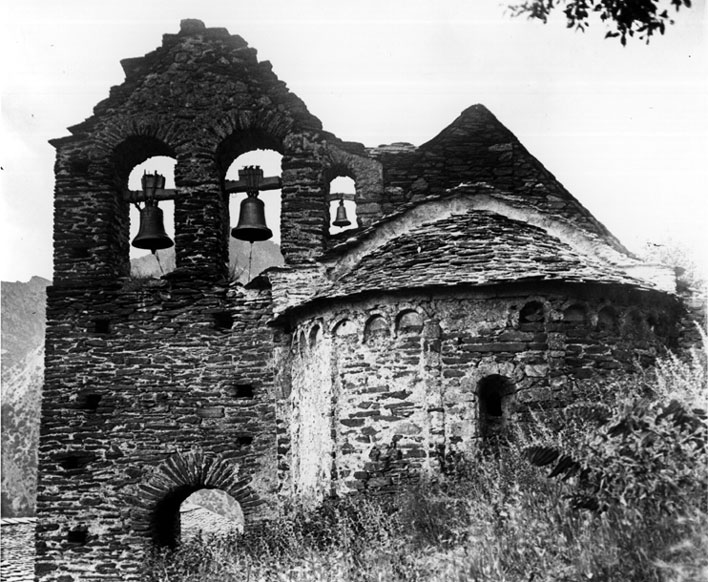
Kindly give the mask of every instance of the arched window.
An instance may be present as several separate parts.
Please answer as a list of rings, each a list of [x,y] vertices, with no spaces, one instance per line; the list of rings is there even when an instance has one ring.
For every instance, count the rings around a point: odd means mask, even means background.
[[[632,336],[638,339],[645,339],[648,331],[647,326],[647,322],[639,311],[635,309],[633,309],[626,314],[623,330],[625,334]]]
[[[307,343],[305,333],[304,331],[300,331],[298,338],[298,348],[299,354],[301,358],[306,356],[307,351]]]
[[[420,314],[414,310],[406,310],[399,314],[396,321],[396,332],[398,336],[405,335],[415,335],[420,334],[423,328],[423,320]]]
[[[479,432],[484,442],[494,442],[503,436],[509,415],[509,400],[514,391],[514,386],[510,379],[502,375],[495,374],[484,377],[480,380],[477,387],[479,420]]]
[[[344,231],[357,228],[358,225],[356,211],[356,203],[354,199],[355,193],[355,183],[353,179],[347,176],[339,176],[332,179],[329,185],[330,207],[330,219],[329,234],[334,235]],[[350,224],[343,224],[348,221]]]
[[[585,307],[580,304],[575,304],[566,308],[563,315],[563,322],[567,325],[576,327],[585,325],[587,321],[587,315]]]
[[[544,309],[543,304],[538,301],[531,301],[524,305],[519,314],[519,325],[521,330],[526,330],[535,331],[543,328],[544,320]]]
[[[262,190],[257,197],[264,203],[265,224],[272,233],[272,238],[254,243],[253,248],[249,242],[229,236],[229,270],[231,279],[246,283],[268,267],[283,265],[284,259],[280,251],[281,221],[281,190]],[[281,167],[282,155],[274,150],[254,149],[239,156],[231,163],[225,175],[225,181],[239,181],[239,171],[248,166],[259,166],[263,172],[263,178],[277,177],[281,175]],[[242,203],[247,196],[245,192],[230,194],[228,204],[230,220],[230,231],[239,224]]]
[[[130,249],[129,253],[131,275],[139,277],[159,277],[174,270],[176,265],[176,255],[174,246],[158,250],[154,253],[146,249],[136,248],[132,244],[141,227],[140,216],[140,211],[134,204],[130,204],[129,210],[130,224],[129,233]],[[128,180],[128,190],[142,192],[142,178],[144,174],[152,174],[156,172],[165,178],[164,189],[175,189],[174,168],[177,160],[166,156],[155,156],[149,158],[131,170]],[[174,223],[174,200],[163,200],[158,202],[158,207],[162,214],[164,230],[168,237],[174,242],[176,237]],[[141,208],[144,203],[140,202]]]
[[[317,324],[311,328],[309,335],[309,348],[314,349],[317,345],[319,341],[320,337],[321,327]]]
[[[598,313],[597,327],[599,331],[610,333],[616,333],[618,326],[618,320],[616,312],[611,306],[604,306]]]
[[[351,320],[347,319],[343,319],[336,324],[333,329],[333,333],[334,337],[339,338],[346,338],[355,337],[357,333],[357,329],[355,324]]]
[[[383,316],[375,315],[370,318],[365,325],[364,334],[364,342],[369,345],[372,345],[380,343],[386,340],[390,335],[389,325]]]

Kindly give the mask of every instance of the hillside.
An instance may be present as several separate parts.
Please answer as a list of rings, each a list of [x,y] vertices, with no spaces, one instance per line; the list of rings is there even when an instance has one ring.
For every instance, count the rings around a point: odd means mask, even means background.
[[[40,277],[33,277],[27,282],[2,282],[0,287],[2,304],[2,429],[1,433],[2,451],[2,517],[28,516],[34,514],[34,502],[36,491],[36,456],[39,428],[38,421],[39,417],[44,365],[44,336],[46,316],[46,288],[51,282]]]
[[[22,362],[29,353],[44,343],[44,338],[46,311],[46,287],[51,284],[49,280],[34,276],[27,282],[1,282],[0,288],[2,311],[2,375],[11,368]]]
[[[148,254],[131,260],[131,274],[138,277],[151,276],[159,276],[163,273],[167,273],[175,269],[175,247],[157,252],[158,261],[155,256]],[[270,241],[254,243],[251,268],[251,278],[269,267],[283,265],[284,261],[278,245]],[[250,244],[230,237],[229,249],[230,265],[230,273],[233,279],[244,284],[249,280],[248,271]]]

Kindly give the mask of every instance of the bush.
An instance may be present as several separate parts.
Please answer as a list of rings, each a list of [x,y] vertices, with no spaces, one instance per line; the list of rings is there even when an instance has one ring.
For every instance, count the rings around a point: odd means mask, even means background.
[[[597,398],[565,408],[561,423],[537,419],[532,431],[520,432],[505,445],[456,462],[449,473],[423,480],[392,498],[351,497],[329,501],[316,511],[287,507],[279,518],[251,529],[244,536],[222,539],[205,538],[186,543],[177,552],[156,554],[149,564],[147,578],[151,582],[211,580],[230,581],[353,581],[564,582],[592,581],[681,582],[708,580],[708,465],[706,417],[701,408],[706,392],[706,344],[684,360],[670,356],[659,362],[653,375],[617,380],[614,385],[594,388],[605,397],[602,405]]]

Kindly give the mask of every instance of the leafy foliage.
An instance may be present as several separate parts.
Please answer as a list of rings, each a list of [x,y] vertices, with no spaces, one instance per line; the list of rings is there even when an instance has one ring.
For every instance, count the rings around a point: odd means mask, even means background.
[[[523,15],[546,22],[553,11],[561,10],[565,16],[568,28],[584,31],[590,24],[592,17],[597,17],[609,27],[604,38],[619,38],[622,45],[626,45],[627,37],[636,37],[649,43],[652,36],[658,32],[663,35],[667,26],[675,23],[669,13],[672,8],[677,13],[682,7],[691,8],[691,0],[610,0],[525,0],[510,6],[511,13],[515,16]]]

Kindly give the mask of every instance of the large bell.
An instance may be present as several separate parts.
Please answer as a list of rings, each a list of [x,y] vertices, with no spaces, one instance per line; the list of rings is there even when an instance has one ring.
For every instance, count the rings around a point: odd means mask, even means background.
[[[336,217],[334,221],[333,220],[333,225],[337,227],[343,227],[348,226],[352,223],[348,219],[344,205],[344,201],[340,199],[339,205],[337,208]]]
[[[174,243],[167,235],[164,228],[163,211],[155,205],[147,204],[140,210],[140,223],[138,233],[132,242],[132,246],[143,249],[148,249],[153,253],[159,249],[163,249],[172,247]]]
[[[273,236],[271,230],[266,226],[265,221],[264,202],[254,195],[250,195],[241,202],[238,224],[232,229],[231,234],[236,239],[250,242],[267,240]]]

